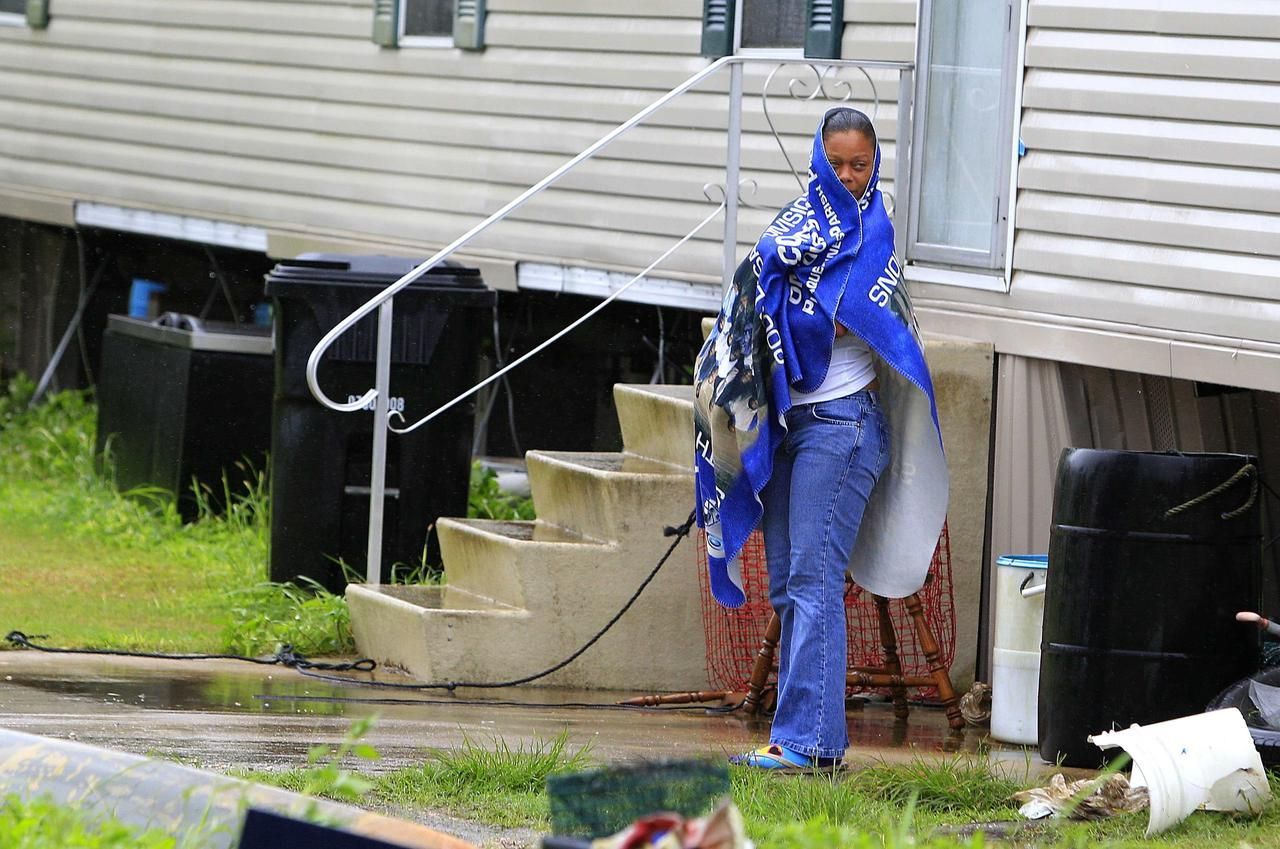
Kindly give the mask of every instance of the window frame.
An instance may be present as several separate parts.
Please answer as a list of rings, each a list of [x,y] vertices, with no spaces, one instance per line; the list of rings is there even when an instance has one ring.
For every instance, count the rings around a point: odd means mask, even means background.
[[[455,48],[455,41],[452,32],[453,21],[456,17],[456,3],[451,0],[443,0],[450,10],[451,30],[449,34],[428,36],[418,35],[406,35],[405,29],[408,16],[406,6],[412,0],[397,0],[398,5],[397,14],[397,46],[413,48]]]
[[[994,222],[988,247],[984,250],[921,241],[919,233],[923,183],[924,149],[926,143],[929,85],[935,0],[921,0],[917,37],[917,69],[915,83],[908,208],[908,232],[905,262],[950,267],[971,274],[1007,277],[1006,260],[1010,247],[1008,238],[1012,225],[1014,153],[1022,35],[1023,3],[1019,0],[1007,0],[1004,4],[1007,24],[1002,50],[1000,124],[997,134],[1001,149],[1009,154],[1001,159],[993,176],[991,189],[995,199]],[[974,285],[960,281],[961,275],[957,277],[957,285]]]
[[[0,26],[27,27],[29,26],[28,16],[24,7],[24,11],[0,11]]]

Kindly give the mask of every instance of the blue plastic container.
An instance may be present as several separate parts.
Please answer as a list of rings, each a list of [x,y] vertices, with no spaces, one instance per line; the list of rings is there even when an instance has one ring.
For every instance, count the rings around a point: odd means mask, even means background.
[[[134,278],[130,286],[128,304],[128,317],[148,319],[156,317],[159,312],[157,301],[159,295],[164,294],[168,289],[167,285],[141,278]]]

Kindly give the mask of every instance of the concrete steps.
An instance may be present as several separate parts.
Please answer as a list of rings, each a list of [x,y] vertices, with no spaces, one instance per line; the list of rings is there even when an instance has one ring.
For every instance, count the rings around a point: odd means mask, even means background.
[[[606,544],[577,535],[543,521],[527,522],[507,522],[467,519],[441,519],[437,525],[448,587],[500,604],[522,609],[537,609],[548,604],[547,570],[589,569],[610,548]]]
[[[602,540],[616,540],[640,530],[639,526],[647,517],[646,501],[656,489],[668,490],[677,496],[683,486],[692,507],[692,474],[677,466],[627,453],[529,451],[526,456],[532,496],[540,519],[576,534]]]
[[[614,394],[624,441],[623,453],[530,451],[525,458],[538,521],[517,523],[442,518],[438,525],[446,582],[444,587],[349,586],[347,594],[357,643],[362,654],[402,667],[424,681],[464,680],[491,681],[519,677],[553,665],[587,642],[628,601],[671,543],[662,528],[682,523],[692,507],[692,388],[617,385]],[[706,677],[697,570],[692,542],[686,539],[628,613],[581,658],[542,681],[541,685],[646,691],[705,688]]]
[[[614,397],[626,449],[630,454],[692,470],[694,437],[693,418],[693,387],[688,385],[619,385],[614,386]]]

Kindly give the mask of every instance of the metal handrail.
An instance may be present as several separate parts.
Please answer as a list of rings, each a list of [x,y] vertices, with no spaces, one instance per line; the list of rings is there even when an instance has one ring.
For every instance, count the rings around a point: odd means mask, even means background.
[[[714,61],[624,122],[357,308],[322,337],[307,359],[306,380],[312,395],[324,406],[339,412],[355,412],[373,403],[374,416],[366,581],[373,586],[380,582],[387,432],[409,433],[514,369],[596,314],[660,264],[720,214],[725,211],[724,280],[728,280],[733,271],[739,191],[739,165],[741,126],[742,71],[745,62],[782,62],[765,83],[766,102],[768,85],[783,65],[797,62],[763,57],[728,56]],[[390,424],[391,416],[404,420],[402,415],[389,409],[391,335],[394,296],[494,224],[502,220],[665,105],[725,67],[730,67],[728,138],[724,198],[717,208],[645,269],[573,323],[505,367],[407,427],[397,428]],[[334,341],[375,310],[379,311],[376,349],[375,386],[356,399],[343,403],[329,398],[319,385],[318,371],[321,360]],[[818,73],[815,66],[856,67],[864,72],[872,68],[899,71],[899,151],[894,194],[902,194],[908,172],[901,152],[910,141],[910,108],[904,116],[900,105],[912,103],[914,64],[903,62],[806,59],[800,61],[818,74],[816,91],[801,98],[812,99],[820,92],[825,93],[825,71]],[[778,138],[765,102],[765,111],[770,130]],[[906,227],[897,228],[901,251]],[[787,89],[796,98],[794,79]],[[794,167],[782,150],[793,173]]]
[[[522,206],[535,195],[550,186],[579,164],[591,157],[673,99],[739,57],[724,57],[695,74],[571,159],[494,213],[372,298],[340,322],[321,339],[308,358],[306,377],[311,392],[321,404],[337,411],[350,412],[359,410],[377,397],[378,387],[369,390],[357,400],[341,403],[328,398],[319,385],[317,375],[320,359],[336,339],[361,319],[386,302],[472,239]]]
[[[498,380],[560,339],[595,315],[626,292],[633,285],[643,279],[652,271],[715,219],[726,206],[722,200],[717,207],[698,224],[645,268],[581,316],[544,341],[465,391],[407,427],[400,428],[389,426],[390,431],[399,434],[406,434],[418,428],[490,384]],[[398,411],[391,411],[388,416],[403,420],[403,415]]]

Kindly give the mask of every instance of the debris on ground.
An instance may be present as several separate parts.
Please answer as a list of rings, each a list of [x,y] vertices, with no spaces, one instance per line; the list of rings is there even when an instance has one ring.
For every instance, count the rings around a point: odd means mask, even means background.
[[[1125,775],[1114,773],[1102,779],[1092,778],[1068,782],[1062,773],[1056,773],[1047,787],[1025,790],[1014,794],[1013,799],[1023,803],[1018,812],[1031,820],[1049,817],[1064,817],[1081,820],[1094,820],[1141,810],[1149,805],[1149,797],[1147,787],[1132,787]]]
[[[1146,835],[1150,836],[1176,825],[1197,809],[1259,814],[1272,797],[1267,776],[1241,711],[1233,707],[1120,730],[1091,735],[1088,740],[1102,749],[1121,748],[1133,759],[1132,785],[1148,787],[1151,811]]]
[[[1249,698],[1257,708],[1259,714],[1268,728],[1280,730],[1280,688],[1262,683],[1256,680],[1250,680],[1249,689]]]
[[[991,686],[983,682],[975,682],[961,698],[959,704],[961,714],[969,726],[978,727],[984,727],[989,725],[991,718],[992,690]]]
[[[741,814],[730,798],[725,798],[712,813],[702,818],[686,819],[674,813],[659,813],[641,818],[617,834],[592,841],[590,849],[640,849],[645,846],[654,849],[749,849],[752,845],[745,835],[745,828]]]
[[[963,823],[952,825],[945,824],[937,826],[933,831],[935,835],[952,837],[971,842],[974,835],[981,834],[984,838],[992,840],[1011,840],[1015,838],[1021,838],[1040,832],[1044,827],[1044,821],[1001,821]]]

